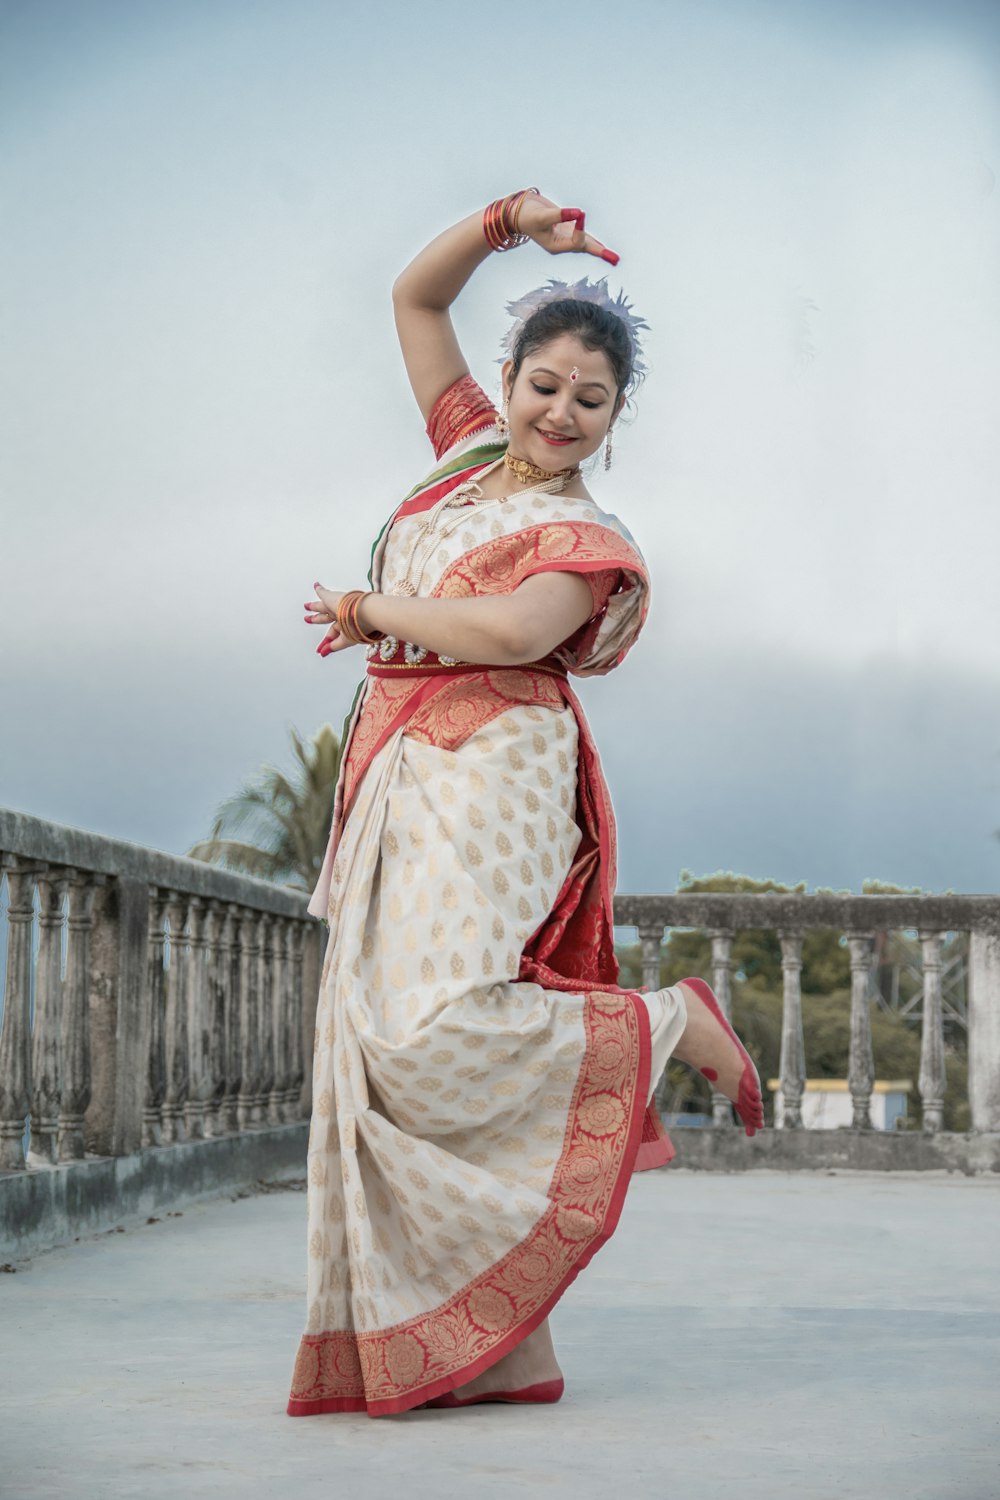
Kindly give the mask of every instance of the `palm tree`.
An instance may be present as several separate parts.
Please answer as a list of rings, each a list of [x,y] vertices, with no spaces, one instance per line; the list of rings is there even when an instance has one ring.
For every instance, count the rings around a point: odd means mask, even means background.
[[[322,865],[332,822],[335,791],[340,768],[342,741],[326,723],[306,746],[293,726],[289,729],[299,766],[289,775],[267,764],[258,776],[218,808],[209,838],[190,847],[187,856],[299,890],[312,891]]]

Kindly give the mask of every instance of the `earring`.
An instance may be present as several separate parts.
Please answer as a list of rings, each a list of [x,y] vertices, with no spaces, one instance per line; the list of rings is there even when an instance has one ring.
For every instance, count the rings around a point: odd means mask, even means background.
[[[508,399],[505,394],[503,398],[502,406],[497,415],[496,422],[496,426],[501,440],[506,440],[509,436],[508,405]]]
[[[612,431],[610,427],[607,433],[604,454],[604,469],[606,473],[612,467]]]

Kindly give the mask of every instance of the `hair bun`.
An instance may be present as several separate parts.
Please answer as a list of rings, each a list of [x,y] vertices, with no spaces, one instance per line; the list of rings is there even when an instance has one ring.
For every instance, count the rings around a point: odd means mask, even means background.
[[[639,341],[638,332],[649,328],[647,321],[635,315],[623,292],[614,297],[610,294],[606,276],[594,282],[584,277],[572,285],[552,278],[544,285],[507,304],[506,309],[514,320],[501,345],[506,356],[513,357],[520,332],[531,315],[549,303],[565,300],[586,302],[600,307],[617,317],[624,325],[631,348],[631,365],[635,379],[642,379],[647,372]]]

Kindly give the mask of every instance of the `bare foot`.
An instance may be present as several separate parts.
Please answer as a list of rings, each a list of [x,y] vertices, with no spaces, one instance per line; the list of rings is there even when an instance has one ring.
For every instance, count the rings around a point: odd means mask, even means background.
[[[764,1126],[764,1119],[759,1077],[752,1061],[723,1019],[690,983],[679,982],[687,1008],[687,1023],[674,1053],[677,1058],[696,1069],[734,1103],[749,1136]]]
[[[561,1378],[562,1373],[556,1359],[548,1322],[546,1319],[540,1326],[509,1353],[473,1380],[455,1388],[452,1395],[461,1399],[493,1392],[519,1390],[538,1383]]]

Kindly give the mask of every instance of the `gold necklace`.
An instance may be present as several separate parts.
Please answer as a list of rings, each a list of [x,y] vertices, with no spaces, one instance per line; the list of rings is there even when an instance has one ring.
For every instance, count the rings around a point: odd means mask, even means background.
[[[579,465],[555,471],[549,471],[526,460],[512,456],[508,450],[504,455],[503,461],[505,465],[517,478],[521,484],[527,484],[530,480],[544,482],[559,477],[567,479],[579,473]]]

